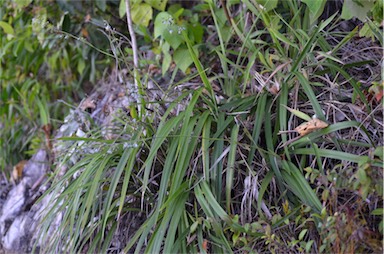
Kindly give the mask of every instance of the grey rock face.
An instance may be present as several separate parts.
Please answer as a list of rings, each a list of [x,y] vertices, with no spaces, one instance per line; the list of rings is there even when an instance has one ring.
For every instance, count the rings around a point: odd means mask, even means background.
[[[34,211],[28,207],[35,206],[41,206],[45,204],[41,203],[33,203],[37,192],[39,191],[37,187],[42,183],[49,166],[48,161],[48,156],[46,150],[39,150],[29,161],[24,167],[22,180],[14,186],[8,193],[5,201],[0,209],[0,240],[3,248],[10,251],[23,252],[28,252],[30,248],[28,239],[35,233],[36,225],[33,221]]]

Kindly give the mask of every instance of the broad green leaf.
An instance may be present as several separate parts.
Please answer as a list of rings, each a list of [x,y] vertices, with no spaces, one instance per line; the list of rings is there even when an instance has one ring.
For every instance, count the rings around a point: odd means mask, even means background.
[[[256,0],[257,3],[263,6],[264,10],[267,11],[267,12],[272,10],[276,8],[278,1],[279,0]]]
[[[375,19],[374,21],[368,20],[368,22],[364,24],[364,26],[360,29],[359,34],[360,37],[364,37],[371,38],[373,42],[375,39],[379,41],[380,45],[383,45],[383,33],[381,28],[380,30],[380,26],[381,26]]]
[[[180,16],[184,13],[185,9],[180,6],[182,5],[178,4],[175,4],[171,5],[168,9],[167,7],[167,12],[169,12],[175,19],[179,19]]]
[[[183,72],[185,73],[185,72],[189,66],[193,63],[193,59],[191,57],[189,53],[189,50],[187,49],[178,48],[174,53],[174,55],[173,57],[177,67]]]
[[[15,0],[15,2],[18,8],[21,9],[29,5],[32,1],[33,0]]]
[[[356,17],[360,20],[364,22],[366,21],[367,15],[370,10],[372,10],[375,1],[357,0],[345,0],[343,6],[342,11],[341,18],[348,20],[354,17]]]
[[[165,31],[169,29],[170,25],[173,25],[174,23],[173,16],[166,12],[160,12],[156,17],[154,24],[154,37],[155,39],[158,37],[163,35]]]
[[[384,147],[382,146],[380,146],[376,148],[374,152],[374,156],[376,156],[380,158],[382,160],[383,160],[384,152]]]
[[[126,13],[126,9],[125,0],[120,0],[119,9],[119,17],[122,18]]]
[[[141,4],[136,4],[132,6],[131,5],[131,10],[132,20],[134,24],[143,26],[148,27],[150,19],[151,20],[152,19],[153,11],[152,7],[149,4],[145,3],[139,3]]]
[[[309,229],[305,229],[301,231],[299,235],[299,238],[297,238],[301,241],[304,237],[308,230]]]
[[[302,0],[307,6],[310,11],[310,22],[313,23],[323,12],[325,4],[328,1],[324,0]]]
[[[360,37],[364,37],[371,38],[372,40],[374,39],[374,35],[368,23],[365,23],[367,24],[363,24],[365,25],[360,29],[359,34]]]
[[[204,31],[203,27],[199,24],[191,24],[189,25],[188,26],[188,30],[192,32],[193,38],[196,43],[201,43],[203,37]]]
[[[13,27],[9,24],[3,21],[0,21],[0,27],[3,28],[4,32],[8,34],[14,35],[14,31]]]
[[[183,42],[184,41],[182,36],[181,36],[180,32],[182,28],[178,26],[174,25],[169,25],[165,31],[164,29],[162,36],[166,42],[168,42],[173,49],[176,50]]]
[[[95,3],[96,1],[96,5],[101,11],[105,12],[106,8],[106,0],[96,0]]]
[[[85,62],[81,57],[78,61],[77,70],[78,71],[80,75],[82,75],[85,68]]]
[[[31,43],[27,42],[23,43],[24,44],[20,43],[20,45],[23,45],[26,50],[30,52],[34,52],[33,44],[32,46]]]
[[[68,33],[70,33],[71,25],[71,19],[68,13],[65,13],[62,18],[62,25],[61,23],[62,30]]]
[[[167,52],[168,53],[164,53],[162,65],[162,75],[164,75],[167,71],[168,70],[170,65],[172,61],[172,59],[171,55]]]

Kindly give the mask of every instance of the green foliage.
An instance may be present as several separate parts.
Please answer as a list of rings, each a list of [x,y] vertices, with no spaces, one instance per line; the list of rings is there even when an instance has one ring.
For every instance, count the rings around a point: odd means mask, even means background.
[[[343,5],[342,13],[341,16],[342,18],[347,20],[353,18],[351,17],[356,17],[362,21],[365,21],[367,16],[368,12],[372,10],[375,4],[375,2],[380,2],[378,1],[368,1],[354,0],[356,1],[351,0],[347,0]]]
[[[323,13],[325,5],[327,1],[325,0],[315,1],[317,0],[303,0],[303,2],[307,5],[307,9],[308,7],[310,13],[310,17],[311,23],[312,23],[317,20],[322,13]]]
[[[168,0],[133,0],[135,1],[131,1],[131,9],[132,21],[137,25],[141,25],[146,27],[149,25],[149,21],[152,20],[154,10],[164,11],[167,4]],[[125,0],[120,0],[119,9],[119,15],[121,19],[126,13],[126,9]]]
[[[22,152],[28,150],[29,141],[38,135],[39,129],[37,120],[39,116],[39,111],[35,101],[40,97],[47,95],[47,91],[35,77],[38,76],[39,66],[41,66],[44,60],[38,41],[33,36],[33,31],[30,25],[25,25],[23,21],[31,17],[23,13],[15,11],[13,15],[2,15],[2,27],[0,40],[1,46],[1,50],[0,55],[2,60],[0,72],[1,104],[1,111],[0,116],[2,127],[0,131],[1,147],[1,154],[0,164],[3,171],[8,164],[16,164],[23,156]]]
[[[191,46],[194,46],[202,41],[203,28],[199,23],[197,14],[193,14],[176,5],[170,7],[168,12],[162,12],[157,15],[154,24],[154,39],[160,37],[160,49],[164,55],[162,66],[162,73],[165,74],[172,62],[172,58],[170,54],[170,50],[173,50],[173,59],[176,65],[181,71],[186,72],[189,66],[193,63],[193,59],[189,56],[186,41],[182,34],[184,30],[190,42]],[[198,50],[196,46],[194,50]]]
[[[169,1],[138,1],[131,1],[132,18],[141,41],[156,54],[163,76],[167,76],[172,62],[176,65],[173,76],[180,70],[186,74],[195,70],[202,87],[189,89],[171,101],[162,115],[147,109],[139,116],[131,104],[130,117],[122,113],[114,119],[126,127],[116,130],[116,139],[104,139],[100,129],[81,130],[81,135],[74,136],[81,126],[76,124],[58,143],[68,153],[57,157],[57,164],[69,167],[64,175],[59,177],[59,170],[51,175],[53,183],[46,196],[52,195],[52,207],[45,212],[42,231],[48,253],[60,248],[63,252],[110,251],[114,235],[127,220],[125,216],[143,217],[143,222],[129,233],[129,237],[119,251],[141,253],[195,253],[250,252],[256,249],[262,253],[279,253],[366,252],[379,250],[377,232],[383,225],[366,225],[382,212],[382,202],[373,207],[368,200],[382,200],[382,144],[377,144],[379,135],[367,127],[367,121],[381,129],[369,116],[378,112],[351,73],[351,69],[362,63],[345,64],[340,50],[358,34],[357,28],[341,36],[332,29],[339,20],[337,13],[323,19],[325,1],[254,1],[228,2],[226,6],[217,5],[213,0],[189,9]],[[118,70],[129,67],[131,49],[123,49],[120,39],[125,37],[114,30],[114,25],[102,21],[102,16],[93,15],[87,24],[80,24],[84,14],[73,15],[75,6],[85,11],[87,3],[62,2],[56,23],[49,23],[52,6],[43,6],[35,13],[23,13],[16,8],[14,16],[1,16],[1,56],[11,56],[9,62],[2,61],[1,106],[2,137],[10,136],[13,144],[1,152],[6,156],[23,146],[37,147],[34,134],[26,137],[23,133],[37,130],[63,114],[55,103],[57,99],[69,97],[84,79],[94,81],[111,61]],[[359,104],[359,114],[366,113],[364,121],[352,117],[339,121],[334,114],[330,118],[330,103],[343,96],[349,105]],[[313,115],[328,123],[329,127],[298,137],[293,130],[302,120],[310,121]],[[119,10],[120,18],[125,15],[125,0],[119,2],[95,1],[95,11]],[[56,232],[48,231],[59,214],[63,220]],[[353,238],[365,230],[374,232],[369,240]],[[151,77],[142,72],[138,79],[144,86]],[[235,9],[238,13],[227,19],[224,8]],[[47,65],[45,78],[40,80],[43,63]],[[185,109],[176,115],[172,113],[181,104]],[[209,17],[208,25],[201,23],[203,14]],[[100,50],[107,42],[111,48],[108,52]],[[192,82],[189,76],[181,82]],[[150,101],[155,106],[163,101]],[[381,34],[373,26],[371,32]],[[7,143],[0,139],[2,149]],[[343,8],[351,8],[346,1]],[[345,97],[342,91],[351,91]],[[99,39],[102,33],[107,39]]]

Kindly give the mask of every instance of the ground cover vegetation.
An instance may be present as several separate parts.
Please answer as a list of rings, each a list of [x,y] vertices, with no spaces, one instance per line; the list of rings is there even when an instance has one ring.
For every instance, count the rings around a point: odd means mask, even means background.
[[[382,24],[383,1],[262,1],[254,0],[232,1],[121,0],[77,1],[2,1],[0,9],[0,42],[1,46],[0,93],[0,166],[5,178],[11,179],[12,167],[44,146],[52,155],[50,187],[42,197],[52,195],[52,205],[43,216],[39,233],[46,243],[39,251],[166,253],[244,253],[382,253],[383,211],[383,83],[381,73],[383,41]],[[113,92],[115,97],[99,109],[95,104]],[[52,139],[63,125],[68,135]],[[61,223],[53,233],[50,229],[61,213]],[[125,95],[129,95],[128,103],[115,104]],[[112,103],[117,110],[108,116]],[[69,125],[70,120],[77,119],[77,125]],[[103,119],[94,117],[102,111]]]

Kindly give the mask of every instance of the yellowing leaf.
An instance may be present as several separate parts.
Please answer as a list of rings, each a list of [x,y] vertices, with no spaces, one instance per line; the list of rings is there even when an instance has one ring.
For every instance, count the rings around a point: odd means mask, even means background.
[[[168,0],[145,0],[145,2],[149,4],[154,8],[160,11],[164,11]]]
[[[139,3],[141,4],[136,4],[132,6],[131,7],[132,20],[134,24],[138,25],[142,25],[146,27],[148,27],[150,19],[151,20],[152,19],[153,11],[152,7],[149,4],[145,3]]]
[[[284,105],[283,106],[293,114],[298,117],[302,119],[307,121],[311,121],[312,118],[306,114],[298,110],[293,109],[288,107]]]
[[[122,18],[126,13],[126,11],[125,0],[121,0],[119,6],[119,17]]]
[[[83,59],[79,59],[77,67],[77,70],[80,75],[82,75],[85,68],[85,61]]]
[[[16,0],[14,1],[16,4],[18,9],[21,9],[29,5],[32,1],[33,0]]]
[[[3,21],[0,21],[0,27],[3,28],[4,32],[8,34],[14,35],[14,30],[11,25]]]

